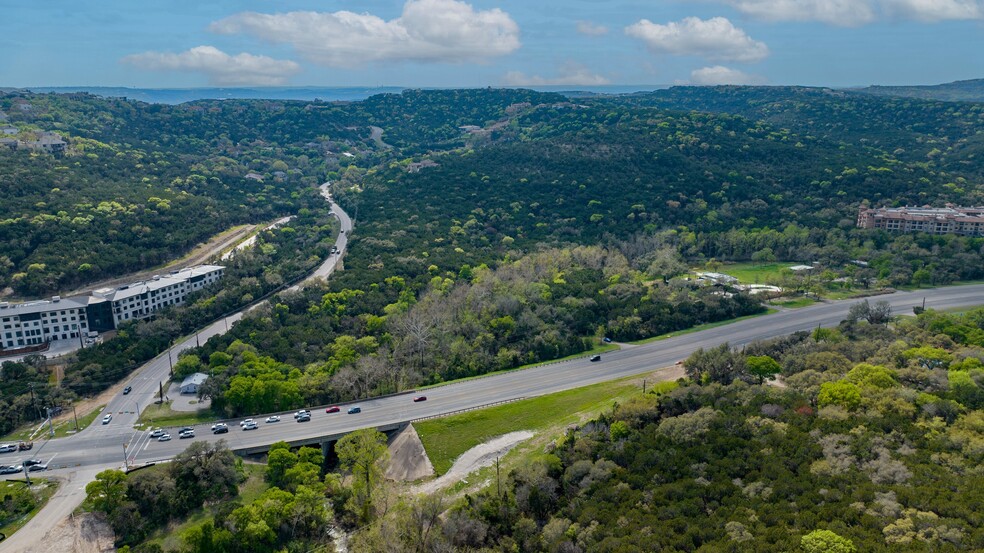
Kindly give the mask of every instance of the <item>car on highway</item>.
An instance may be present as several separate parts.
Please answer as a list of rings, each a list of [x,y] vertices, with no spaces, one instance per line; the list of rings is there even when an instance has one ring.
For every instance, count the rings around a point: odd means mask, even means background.
[[[112,419],[112,415],[111,413],[106,415],[102,418],[102,424],[105,425],[110,423]]]
[[[361,407],[359,406],[353,406],[348,409],[347,413],[350,414],[354,414],[361,413]]]
[[[590,357],[590,361],[593,362],[597,362],[601,360],[601,356],[599,355],[594,355]]]
[[[302,416],[306,415],[310,417],[310,411],[306,409],[302,409],[294,413],[294,418],[296,419]]]
[[[162,442],[171,440],[171,435],[167,433],[162,434],[158,439],[157,437],[157,441]]]
[[[228,426],[224,423],[217,423],[210,428],[214,434],[228,433]]]
[[[38,459],[28,459],[23,462],[23,465],[28,466],[32,466],[42,464],[44,462]]]
[[[0,474],[14,474],[19,473],[23,471],[23,465],[4,465],[0,467]]]
[[[159,428],[155,428],[157,429],[153,429],[150,433],[150,437],[155,438],[159,437],[165,433],[163,429]]]
[[[254,421],[250,420],[250,421],[242,426],[243,431],[254,430],[258,428],[258,424]]]
[[[18,450],[18,446],[15,444],[4,444],[0,445],[0,453],[4,453],[16,451]]]
[[[266,423],[273,423],[280,422],[280,417],[276,415],[268,416],[265,420]]]
[[[427,400],[427,397],[423,395],[419,396],[417,396],[413,398],[413,402],[422,402]]]
[[[336,406],[331,406],[327,408],[326,409],[325,413],[335,413],[340,412],[340,407]]]
[[[123,395],[127,395],[132,391],[132,387],[130,386],[126,386],[123,390]]]
[[[246,419],[245,419],[238,424],[242,427],[244,427],[248,425],[255,425],[256,423],[254,419],[250,418]]]
[[[194,432],[194,428],[189,426],[187,426],[180,429],[179,428],[179,433],[189,431]]]
[[[179,439],[194,438],[195,434],[193,429],[189,429],[191,430],[183,430],[179,432]]]
[[[298,423],[303,422],[308,422],[312,419],[309,413],[308,413],[296,417],[296,420]]]
[[[28,470],[31,472],[43,471],[48,469],[48,465],[43,463],[38,463],[40,464],[36,464],[29,466]]]

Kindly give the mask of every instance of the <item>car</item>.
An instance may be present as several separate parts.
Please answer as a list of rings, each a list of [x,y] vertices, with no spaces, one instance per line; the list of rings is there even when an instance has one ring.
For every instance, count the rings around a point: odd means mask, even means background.
[[[594,355],[590,357],[590,361],[593,362],[597,362],[601,360],[601,356],[599,355]]]
[[[0,445],[0,453],[4,453],[16,451],[18,450],[18,446],[15,444],[4,444]]]
[[[161,436],[157,438],[157,441],[162,442],[171,440],[171,435],[167,433],[161,435]]]
[[[28,470],[32,472],[43,471],[48,469],[48,465],[43,463],[40,463],[29,466]]]
[[[123,390],[123,395],[127,395],[132,391],[132,387],[130,386],[126,386]]]
[[[194,438],[195,434],[193,429],[189,429],[191,430],[183,430],[179,432],[179,439]]]
[[[214,434],[228,433],[228,426],[223,423],[218,423],[210,427]]]
[[[612,339],[608,337],[604,337],[603,340],[604,343],[611,343],[612,341]]]
[[[417,396],[413,398],[413,402],[422,402],[427,400],[427,397],[423,395],[419,396]]]
[[[14,474],[19,473],[23,471],[23,465],[5,465],[0,467],[0,474]]]
[[[23,462],[23,465],[28,466],[32,466],[42,464],[44,462],[38,459],[28,459]]]
[[[348,409],[347,413],[350,414],[354,414],[361,413],[361,407],[357,406],[353,406]]]
[[[111,413],[106,415],[102,418],[102,424],[105,425],[110,423],[112,419],[112,415]]]
[[[301,422],[309,422],[311,419],[310,414],[303,414],[305,415],[298,416],[296,420],[300,423]]]
[[[280,417],[276,415],[268,416],[265,420],[266,423],[273,423],[280,422]]]
[[[326,409],[325,413],[335,413],[340,412],[340,407],[336,406],[331,406],[327,408]]]
[[[254,419],[250,418],[244,420],[239,423],[240,426],[243,427],[250,424],[254,425],[256,424]]]
[[[159,437],[165,433],[162,428],[155,428],[157,429],[153,429],[150,433],[151,438],[155,438]]]
[[[179,428],[179,433],[184,432],[189,432],[187,431],[194,432],[195,429],[193,427],[187,426],[180,429]]]
[[[26,442],[22,441],[18,443],[17,449],[20,451],[25,451],[29,450],[33,448],[33,442]]]
[[[242,426],[242,429],[245,431],[258,429],[258,425],[254,421],[250,421],[250,422]]]
[[[306,409],[303,409],[298,411],[293,415],[295,419],[299,418],[300,417],[306,415],[310,417],[310,411]]]

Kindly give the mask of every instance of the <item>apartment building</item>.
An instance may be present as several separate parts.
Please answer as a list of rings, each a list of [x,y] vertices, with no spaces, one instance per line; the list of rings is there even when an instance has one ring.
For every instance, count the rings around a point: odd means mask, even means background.
[[[858,228],[883,229],[892,232],[923,232],[940,235],[947,234],[970,236],[984,236],[984,207],[961,207],[949,205],[943,208],[920,207],[882,208],[860,208],[857,223]]]
[[[174,271],[165,276],[155,276],[149,280],[126,285],[116,288],[105,288],[94,291],[93,296],[104,300],[110,303],[114,327],[118,327],[123,322],[147,318],[156,311],[171,306],[183,304],[189,294],[205,287],[219,280],[224,272],[224,266],[202,265],[178,271]]]
[[[95,291],[92,295],[63,298],[56,296],[46,300],[15,304],[0,301],[0,349],[7,350],[40,345],[52,341],[73,339],[80,340],[90,332],[102,332],[114,329],[124,322],[146,318],[163,308],[184,303],[188,295],[218,281],[224,273],[224,266],[204,265],[172,272],[165,276],[155,276],[150,280],[114,288],[106,288]]]
[[[87,312],[90,296],[81,296],[63,299],[54,295],[51,300],[38,301],[12,305],[6,302],[0,302],[0,346],[4,349],[16,349],[58,340],[80,339],[89,332]]]

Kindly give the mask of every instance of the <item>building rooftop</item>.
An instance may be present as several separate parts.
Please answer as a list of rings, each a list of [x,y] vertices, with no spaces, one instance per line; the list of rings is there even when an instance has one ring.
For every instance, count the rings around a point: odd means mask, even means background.
[[[93,294],[111,301],[116,301],[140,295],[181,283],[194,277],[206,274],[216,270],[224,269],[224,267],[215,265],[201,265],[170,273],[164,276],[156,276],[147,281],[136,282],[116,288],[104,288],[95,290]]]
[[[201,385],[210,377],[206,374],[201,372],[190,375],[183,380],[180,386],[183,387],[189,384]]]
[[[43,300],[13,304],[9,304],[6,302],[0,302],[0,316],[18,316],[28,314],[47,312],[60,309],[67,309],[84,308],[91,303],[97,303],[104,300],[87,296],[78,296],[63,298],[55,296],[50,300]]]

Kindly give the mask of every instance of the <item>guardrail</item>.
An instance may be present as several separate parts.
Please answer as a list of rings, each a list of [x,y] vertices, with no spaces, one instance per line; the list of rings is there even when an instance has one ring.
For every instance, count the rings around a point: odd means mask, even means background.
[[[406,422],[411,423],[427,420],[444,417],[466,412],[487,408],[523,400],[528,398],[525,396],[520,396],[522,397],[513,398],[480,405],[461,409],[423,417],[413,418]]]

